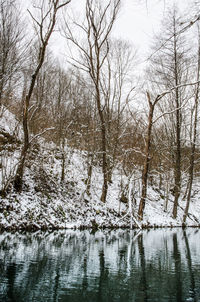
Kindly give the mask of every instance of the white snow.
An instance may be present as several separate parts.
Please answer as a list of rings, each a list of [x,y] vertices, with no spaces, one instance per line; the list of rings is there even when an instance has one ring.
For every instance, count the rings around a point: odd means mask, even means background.
[[[61,185],[61,168],[62,166],[60,152],[57,146],[53,143],[46,143],[43,138],[38,138],[39,150],[34,149],[28,158],[24,176],[24,188],[22,194],[17,194],[11,190],[5,198],[0,197],[0,228],[11,229],[24,229],[28,228],[33,229],[70,228],[93,227],[97,226],[101,228],[112,227],[131,227],[130,204],[120,202],[121,192],[120,194],[121,178],[125,184],[128,180],[121,172],[120,166],[114,170],[112,182],[109,186],[107,200],[105,204],[100,201],[103,178],[101,168],[97,166],[93,166],[91,193],[90,197],[85,193],[86,187],[85,181],[87,177],[87,153],[79,150],[72,149],[67,145],[65,150],[66,158],[65,181]],[[138,224],[142,227],[163,227],[182,226],[183,212],[186,201],[180,198],[177,219],[172,219],[173,196],[169,194],[169,203],[167,212],[164,212],[164,199],[156,190],[149,186],[143,221]],[[19,155],[19,146],[16,150],[7,152],[1,151],[1,161],[2,165],[0,181],[1,183],[0,189],[2,189],[5,178],[2,171],[8,173],[7,178],[14,175],[15,169]],[[193,190],[196,192],[191,201],[191,205],[189,211],[191,215],[187,219],[187,226],[199,226],[200,222],[200,193],[197,180]],[[5,110],[3,116],[0,120],[0,127],[12,135],[15,131],[17,126],[20,131],[20,127],[13,114]],[[132,204],[133,215],[136,219],[140,196],[139,192],[141,185],[140,180],[133,185],[135,196],[136,204]],[[140,172],[136,172],[136,179],[140,178]],[[138,228],[138,226],[133,219],[133,226]],[[22,137],[21,131],[18,132],[19,137]]]

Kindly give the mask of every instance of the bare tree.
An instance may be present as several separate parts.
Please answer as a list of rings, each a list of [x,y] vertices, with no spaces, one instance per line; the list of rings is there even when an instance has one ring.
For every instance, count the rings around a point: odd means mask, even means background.
[[[151,139],[151,135],[153,123],[153,118],[154,110],[156,105],[160,99],[160,95],[159,97],[158,95],[152,103],[151,98],[149,92],[147,92],[147,97],[149,106],[148,121],[148,126],[146,139],[145,146],[145,154],[143,170],[142,179],[142,192],[139,206],[138,213],[139,219],[142,220],[145,206],[147,191],[147,183],[149,170],[150,160],[151,160],[150,155]]]
[[[105,120],[107,131],[107,142],[108,164],[108,179],[110,183],[112,180],[112,173],[117,161],[120,148],[120,139],[125,127],[126,123],[125,112],[128,102],[133,99],[133,93],[134,89],[133,84],[133,73],[132,69],[133,65],[133,59],[135,59],[135,53],[133,53],[132,48],[130,44],[122,40],[110,40],[109,52],[105,61],[105,67],[102,73],[101,83],[102,97],[104,101],[105,107]],[[130,76],[130,71],[132,72]]]
[[[101,85],[102,72],[109,52],[109,37],[120,7],[120,0],[110,0],[106,2],[98,0],[97,1],[91,0],[86,0],[86,9],[85,7],[86,21],[84,24],[78,24],[75,22],[76,26],[81,29],[85,37],[84,43],[82,43],[76,39],[66,21],[65,32],[65,37],[69,40],[78,48],[80,56],[78,60],[73,58],[73,64],[79,67],[90,75],[90,77],[94,85],[95,93],[95,97],[101,128],[101,143],[102,161],[103,181],[103,185],[101,197],[102,201],[105,203],[108,189],[108,171],[107,148],[107,134],[105,112],[105,105],[103,101]]]
[[[151,59],[153,74],[151,72],[151,81],[154,85],[156,87],[160,89],[169,89],[173,87],[177,87],[173,91],[173,93],[169,95],[168,102],[164,105],[166,111],[171,111],[170,120],[171,125],[170,130],[173,144],[172,147],[172,156],[174,175],[174,187],[173,191],[174,195],[173,218],[177,218],[177,213],[178,203],[181,191],[181,184],[182,164],[181,153],[182,143],[181,138],[183,131],[184,124],[183,121],[183,105],[187,97],[186,88],[180,85],[188,82],[188,71],[190,67],[190,61],[187,55],[188,51],[186,42],[180,31],[182,20],[176,7],[174,7],[168,14],[167,18],[164,21],[163,30],[157,40],[160,45],[159,51],[157,50],[156,54]],[[158,49],[157,45],[155,49]]]
[[[44,61],[47,46],[56,24],[56,17],[59,9],[65,6],[71,2],[71,0],[65,1],[61,3],[59,0],[53,0],[47,1],[43,0],[41,4],[37,7],[39,10],[40,15],[40,19],[38,20],[33,16],[30,11],[30,14],[38,31],[37,32],[40,46],[39,50],[37,63],[31,77],[30,85],[26,96],[24,100],[23,109],[23,123],[24,141],[22,150],[14,181],[14,187],[17,191],[21,191],[22,187],[23,174],[25,161],[30,144],[29,139],[29,132],[28,125],[29,115],[28,117],[30,101],[36,81],[38,75]]]
[[[198,82],[195,89],[194,104],[194,106],[191,114],[193,114],[194,115],[193,120],[193,125],[191,125],[191,131],[190,135],[191,139],[191,150],[190,157],[189,170],[188,189],[186,205],[183,217],[183,223],[187,222],[186,221],[189,209],[191,197],[192,187],[194,175],[195,152],[196,149],[197,133],[198,120],[199,104],[199,95],[200,83]],[[200,42],[199,25],[198,28],[198,44],[199,42],[198,49],[198,56],[197,69],[197,81],[199,81],[200,79]]]
[[[3,102],[3,100],[5,97],[6,90],[9,90],[9,88],[14,87],[14,84],[17,80],[17,72],[19,72],[19,68],[21,67],[22,59],[21,55],[22,51],[22,43],[23,37],[21,20],[20,19],[20,15],[19,11],[16,6],[16,0],[0,0],[0,108],[3,103],[6,105],[6,100]]]
[[[147,92],[147,96],[149,105],[148,122],[147,133],[145,144],[145,151],[144,156],[145,154],[144,162],[142,178],[142,191],[140,203],[138,213],[138,215],[141,221],[143,218],[143,213],[144,211],[147,192],[147,183],[149,171],[149,167],[151,158],[150,157],[150,153],[152,134],[152,128],[153,124],[157,122],[163,115],[169,114],[171,114],[166,112],[164,113],[160,116],[153,120],[154,113],[155,107],[161,99],[165,96],[169,94],[171,94],[178,89],[189,86],[197,85],[198,87],[199,83],[199,80],[195,81],[197,82],[193,82],[187,83],[172,87],[171,89],[165,91],[160,94],[157,95],[153,102],[152,103],[151,98],[149,92]],[[180,109],[175,108],[175,112]]]

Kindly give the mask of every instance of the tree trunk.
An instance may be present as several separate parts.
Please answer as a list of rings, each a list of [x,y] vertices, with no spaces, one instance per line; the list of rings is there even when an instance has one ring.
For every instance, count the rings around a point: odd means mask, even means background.
[[[40,41],[41,45],[38,56],[38,61],[31,78],[30,86],[23,105],[23,125],[24,139],[24,143],[19,162],[18,166],[14,180],[14,187],[17,192],[19,192],[22,190],[22,186],[24,169],[25,162],[28,150],[30,146],[29,141],[28,116],[29,105],[37,77],[42,66],[45,58],[46,49],[51,35],[55,26],[56,22],[56,16],[58,9],[68,4],[71,0],[59,5],[59,0],[56,0],[51,8],[45,13],[43,17],[44,10],[42,13],[40,23],[37,22],[37,24],[40,28],[41,32],[40,33]],[[43,30],[43,21],[49,17],[49,21],[47,25],[47,29],[45,33]],[[34,18],[32,19],[36,22]]]
[[[94,155],[93,152],[87,156],[89,157],[88,160],[88,173],[87,177],[86,190],[86,194],[89,196],[90,195],[91,183],[92,174],[93,160]]]
[[[191,149],[190,161],[189,174],[188,188],[187,199],[186,205],[183,218],[183,223],[185,223],[188,214],[191,196],[191,192],[192,188],[194,171],[194,167],[195,151],[196,147],[197,131],[198,112],[199,93],[199,84],[198,82],[195,97],[195,107],[194,126],[194,131],[192,144]],[[199,80],[200,66],[200,44],[199,42],[198,57],[198,63],[197,76],[197,80]]]
[[[60,130],[60,136],[62,141],[61,146],[62,144],[61,148],[62,152],[61,150],[62,157],[62,161],[61,176],[61,183],[63,183],[65,179],[65,138],[62,133],[62,130]]]
[[[183,217],[183,223],[187,222],[186,221],[187,216],[188,214],[190,202],[191,197],[191,193],[193,181],[193,177],[194,163],[195,146],[195,143],[193,143],[191,154],[190,160],[189,177],[189,182],[187,198],[186,205]]]
[[[61,178],[61,183],[63,183],[65,179],[65,154],[63,150],[62,152],[62,163]]]
[[[101,129],[102,137],[102,144],[103,160],[103,164],[102,168],[103,174],[103,183],[101,199],[102,202],[106,202],[107,193],[108,189],[108,179],[107,158],[106,141],[106,130],[104,121],[103,120]]]
[[[176,113],[177,118],[176,135],[176,153],[175,172],[175,180],[174,193],[175,197],[174,200],[173,215],[174,220],[177,216],[178,200],[179,200],[181,183],[181,157],[180,138],[180,122],[179,111],[181,110],[177,110],[177,115]]]
[[[180,142],[180,124],[178,116],[177,119],[176,136],[176,154],[175,171],[175,180],[174,193],[175,197],[174,200],[173,215],[174,220],[177,216],[178,200],[179,200],[181,183],[181,159]],[[178,109],[177,111],[177,117],[179,114]]]
[[[175,91],[176,112],[176,142],[175,163],[175,177],[174,182],[175,180],[174,187],[174,194],[175,196],[174,198],[173,215],[174,220],[177,216],[178,200],[179,200],[181,185],[181,153],[180,134],[181,134],[180,115],[181,114],[179,100],[179,92],[178,88],[176,88]],[[178,77],[178,65],[177,50],[177,46],[176,35],[174,37],[174,68],[175,86],[177,87],[178,85],[179,84]],[[176,34],[176,29],[174,23],[174,33]]]
[[[107,154],[106,135],[106,128],[104,115],[103,110],[101,105],[101,101],[99,85],[100,84],[99,81],[100,81],[99,77],[99,73],[98,71],[96,82],[96,99],[97,107],[100,119],[101,125],[101,139],[102,155],[102,159],[103,163],[102,164],[103,180],[103,184],[101,197],[101,201],[105,203],[106,201],[107,194],[108,188],[108,173],[107,158]],[[97,62],[97,70],[100,71],[99,64],[99,62]]]
[[[22,188],[23,179],[24,167],[28,149],[29,147],[29,140],[28,121],[28,114],[29,100],[29,96],[27,95],[25,99],[24,105],[23,118],[23,125],[24,139],[24,143],[20,158],[16,173],[14,180],[14,188],[17,192],[21,192]]]
[[[149,106],[148,127],[145,150],[145,156],[143,169],[142,178],[142,192],[139,206],[138,215],[140,220],[142,220],[146,201],[147,189],[147,184],[149,168],[150,160],[151,160],[150,156],[151,138],[152,125],[154,108],[155,105],[156,104],[151,102],[149,94],[147,94],[148,98]]]

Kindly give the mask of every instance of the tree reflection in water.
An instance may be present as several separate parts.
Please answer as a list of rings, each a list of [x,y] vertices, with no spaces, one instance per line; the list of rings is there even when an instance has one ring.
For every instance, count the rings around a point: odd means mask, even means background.
[[[89,231],[64,231],[48,233],[37,232],[39,233],[16,234],[4,233],[0,235],[0,301],[10,302],[71,301],[104,302],[109,301],[152,301],[156,302],[171,301],[200,301],[200,282],[199,278],[200,268],[199,247],[200,233],[198,229],[158,229],[148,231],[124,231],[120,230],[112,231],[99,231],[91,235]]]

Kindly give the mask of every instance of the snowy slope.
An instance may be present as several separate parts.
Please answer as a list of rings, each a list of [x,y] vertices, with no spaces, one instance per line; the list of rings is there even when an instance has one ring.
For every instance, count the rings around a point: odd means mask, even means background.
[[[131,217],[128,204],[120,202],[121,192],[121,178],[125,184],[127,180],[125,176],[121,176],[121,172],[119,168],[114,171],[113,176],[113,180],[109,187],[106,205],[100,199],[102,184],[102,175],[100,167],[97,166],[93,168],[91,192],[90,197],[85,193],[86,187],[85,181],[87,177],[87,153],[72,149],[67,146],[65,150],[66,158],[65,181],[61,184],[61,177],[62,159],[60,151],[55,144],[46,142],[40,138],[32,149],[28,157],[25,172],[23,193],[17,194],[10,190],[6,197],[0,197],[0,229],[26,229],[30,230],[41,229],[76,228],[102,228],[131,227]],[[171,216],[173,203],[173,196],[169,196],[169,203],[167,211],[164,213],[164,201],[159,192],[150,187],[148,189],[148,198],[145,209],[144,220],[136,224],[134,220],[136,216],[140,198],[139,194],[135,194],[135,202],[132,206],[133,216],[133,227],[163,227],[182,226],[183,210],[185,206],[185,201],[180,201],[180,206],[178,210],[178,217],[175,221]],[[13,177],[18,159],[20,146],[16,144],[16,148],[12,150],[3,149],[1,152],[1,170],[8,174],[7,178]],[[192,226],[199,226],[200,216],[200,205],[198,201],[200,197],[198,191],[191,203],[190,212],[191,214],[187,220],[187,225]],[[4,116],[0,122],[0,127],[11,134],[15,133],[18,124],[13,115],[6,110]],[[134,191],[139,192],[139,182],[134,185]],[[2,171],[0,179],[2,189],[3,183],[3,173]],[[22,137],[21,131],[18,131],[18,139]]]

